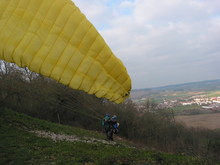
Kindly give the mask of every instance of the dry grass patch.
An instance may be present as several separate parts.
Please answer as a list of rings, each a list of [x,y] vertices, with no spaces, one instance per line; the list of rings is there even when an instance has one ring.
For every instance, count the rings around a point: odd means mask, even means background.
[[[190,115],[176,116],[175,118],[177,122],[181,122],[185,124],[186,126],[191,127],[197,127],[209,129],[213,130],[215,129],[219,129],[220,127],[220,113],[214,113],[210,114],[204,114],[194,115]]]

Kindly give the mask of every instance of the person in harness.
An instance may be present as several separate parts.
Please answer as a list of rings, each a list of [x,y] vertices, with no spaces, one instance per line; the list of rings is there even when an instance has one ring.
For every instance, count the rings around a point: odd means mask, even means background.
[[[119,130],[118,131],[119,123],[117,121],[117,116],[115,115],[111,118],[110,123],[110,124],[112,128],[112,130],[114,134],[118,134]]]
[[[111,119],[110,114],[106,114],[102,121],[102,126],[103,124],[104,128],[106,134],[107,140],[113,140],[113,134],[118,134],[119,130],[118,131],[119,123],[117,121],[117,117],[115,114]]]
[[[102,125],[104,128],[105,134],[106,132],[107,139],[109,139],[108,136],[109,129],[110,125],[110,121],[111,119],[110,114],[106,114],[102,121]]]

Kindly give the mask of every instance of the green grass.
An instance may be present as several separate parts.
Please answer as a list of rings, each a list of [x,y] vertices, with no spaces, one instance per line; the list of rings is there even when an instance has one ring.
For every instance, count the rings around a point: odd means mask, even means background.
[[[214,90],[216,91],[211,91],[207,92],[207,96],[210,97],[216,97],[220,96],[220,90]]]
[[[129,164],[133,165],[163,164],[172,165],[181,164],[185,165],[188,164],[192,165],[203,164],[209,164],[208,162],[200,158],[187,156],[179,154],[173,154],[151,151],[147,149],[140,149],[126,146],[123,141],[116,141],[115,145],[104,144],[100,142],[94,143],[73,142],[65,141],[53,141],[51,138],[39,137],[29,131],[36,130],[41,130],[53,132],[58,134],[73,135],[80,137],[88,137],[100,139],[104,139],[105,136],[101,133],[86,130],[52,123],[45,121],[36,119],[4,108],[0,108],[0,164],[14,164],[19,165],[32,164],[36,165],[43,164],[60,164],[67,165],[65,164],[88,165],[92,164],[97,165],[109,165],[107,164],[116,165]]]
[[[188,105],[184,106],[178,106],[172,107],[172,109],[175,115],[176,114],[181,114],[187,111],[189,114],[192,110],[192,115],[193,113],[193,111],[198,110],[202,109],[201,108],[201,106],[197,105]]]

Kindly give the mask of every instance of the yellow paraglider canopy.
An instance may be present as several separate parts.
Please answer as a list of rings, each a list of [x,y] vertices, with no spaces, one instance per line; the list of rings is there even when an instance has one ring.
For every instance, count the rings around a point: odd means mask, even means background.
[[[116,57],[95,28],[86,18],[74,4],[71,0],[0,0],[0,59],[15,63],[21,67],[27,67],[32,71],[36,72],[60,82],[74,89],[84,90],[86,92],[90,94],[94,94],[98,97],[103,97],[120,104],[128,96],[131,89],[131,80],[123,63]]]

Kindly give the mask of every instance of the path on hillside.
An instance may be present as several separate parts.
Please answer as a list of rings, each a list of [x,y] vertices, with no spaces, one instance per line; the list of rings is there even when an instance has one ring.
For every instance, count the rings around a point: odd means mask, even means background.
[[[30,132],[35,134],[40,137],[50,138],[51,139],[57,142],[58,141],[63,141],[76,142],[91,143],[95,144],[93,143],[99,143],[111,145],[120,145],[128,147],[132,147],[130,146],[129,146],[122,144],[116,143],[115,141],[111,141],[100,139],[88,137],[82,136],[84,137],[81,137],[73,135],[56,134],[56,133],[44,131],[43,130],[39,131],[40,130],[36,130],[34,131],[30,131]],[[132,148],[134,148],[133,146]]]

